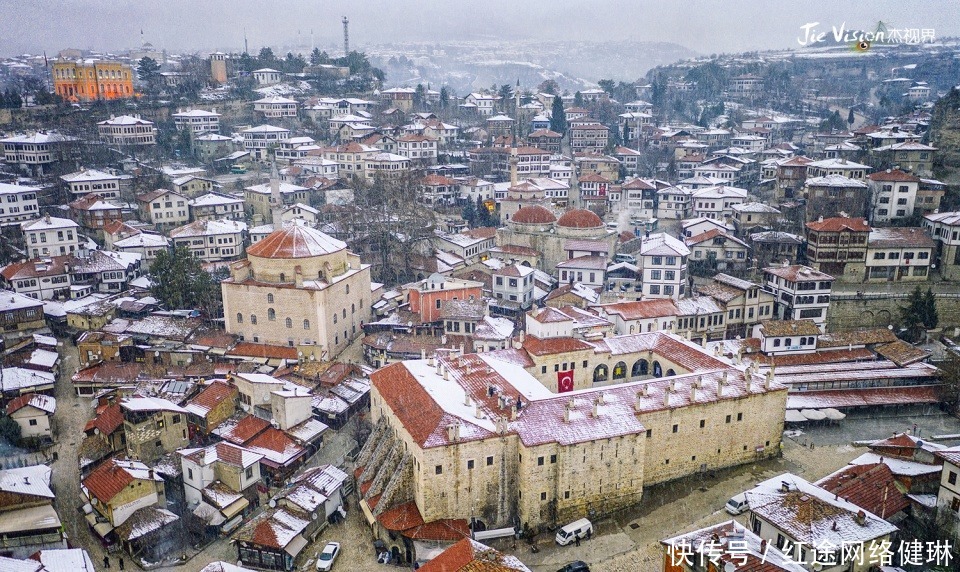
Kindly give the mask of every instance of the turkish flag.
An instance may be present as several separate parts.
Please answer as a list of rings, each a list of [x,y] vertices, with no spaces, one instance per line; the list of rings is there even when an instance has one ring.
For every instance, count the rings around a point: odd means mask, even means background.
[[[571,392],[574,388],[574,373],[572,369],[567,371],[562,371],[558,372],[557,380],[558,386],[558,393]]]

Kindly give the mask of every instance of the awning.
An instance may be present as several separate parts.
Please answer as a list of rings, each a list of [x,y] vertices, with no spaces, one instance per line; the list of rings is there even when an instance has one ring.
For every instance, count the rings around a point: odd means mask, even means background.
[[[369,507],[366,499],[361,499],[359,504],[364,515],[369,525],[373,525],[376,521],[376,520]]]
[[[822,411],[814,409],[805,409],[800,411],[801,414],[809,420],[814,421],[819,421],[825,419],[826,415]]]
[[[240,498],[220,511],[226,519],[230,519],[241,512],[249,506],[249,501],[245,498]]]
[[[269,365],[273,367],[280,367],[284,365],[286,361],[280,358],[271,358],[267,360],[267,365]]]
[[[302,535],[298,534],[291,541],[284,549],[286,553],[295,558],[300,552],[308,543],[308,542]]]
[[[837,421],[844,419],[847,415],[834,408],[827,408],[820,410],[825,414],[827,419]]]
[[[97,513],[87,513],[84,517],[88,523],[101,538],[106,538],[113,530],[112,525],[108,522],[97,522]]]
[[[795,423],[799,423],[806,422],[807,418],[802,415],[799,411],[795,410],[786,410],[785,419],[786,422]]]

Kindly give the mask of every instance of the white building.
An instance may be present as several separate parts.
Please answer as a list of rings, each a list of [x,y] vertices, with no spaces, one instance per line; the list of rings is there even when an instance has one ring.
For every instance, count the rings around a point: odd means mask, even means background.
[[[199,220],[169,231],[169,236],[175,248],[182,246],[187,248],[193,256],[205,262],[213,262],[233,259],[242,254],[244,235],[247,229],[246,223],[233,220]]]
[[[79,224],[69,219],[48,216],[22,223],[22,229],[27,250],[32,258],[48,257],[58,255],[72,254],[80,248]]]
[[[478,115],[485,117],[494,115],[497,105],[501,99],[499,95],[486,94],[474,92],[469,94],[465,99],[465,103],[475,108]]]
[[[187,223],[190,219],[190,212],[187,197],[177,192],[165,189],[158,189],[137,197],[140,208],[142,219],[146,222],[153,224],[159,229],[176,227]]]
[[[376,153],[365,157],[362,162],[364,175],[368,180],[373,181],[378,173],[387,178],[394,178],[399,176],[408,171],[410,167],[410,159],[404,156],[391,153]]]
[[[6,414],[20,426],[22,438],[29,439],[52,438],[50,420],[56,410],[56,402],[55,398],[45,395],[33,393],[18,397],[9,402],[6,409]]]
[[[238,484],[240,490],[232,491],[239,494],[260,482],[260,461],[263,455],[227,442],[220,442],[204,448],[183,449],[177,452],[180,456],[184,487],[184,494],[188,509],[194,509],[202,502],[216,502],[218,494],[219,484],[230,482]],[[238,516],[250,503],[241,493],[237,497],[223,507],[216,506],[232,518]]]
[[[960,533],[960,498],[960,485],[958,481],[960,473],[960,447],[955,446],[937,451],[933,454],[943,461],[943,466],[937,498],[937,506],[939,515],[947,515],[949,524],[955,537]]]
[[[665,233],[658,233],[643,238],[638,255],[638,262],[642,275],[642,290],[643,298],[670,298],[677,300],[684,296],[685,290],[687,261],[690,251],[683,242]]]
[[[171,115],[178,130],[190,129],[194,135],[199,135],[207,133],[219,133],[219,123],[221,115],[214,110],[210,111],[199,109],[192,110],[181,110]]]
[[[701,189],[694,192],[692,198],[692,216],[721,220],[733,217],[733,207],[746,201],[747,189],[721,185]]]
[[[888,170],[874,173],[867,176],[867,183],[870,189],[870,224],[887,223],[894,219],[909,217],[913,215],[920,183],[920,178],[899,170]]]
[[[279,146],[280,142],[290,137],[290,130],[281,127],[277,127],[269,125],[260,125],[242,131],[244,145],[244,149],[256,160],[263,160],[268,158],[270,154],[270,150]]]
[[[73,199],[77,199],[90,193],[98,193],[106,199],[116,199],[120,197],[120,186],[121,176],[94,169],[87,169],[61,176],[61,180],[66,184]]]
[[[104,121],[98,122],[98,130],[101,141],[108,145],[126,146],[131,145],[156,145],[156,129],[154,123],[136,116],[123,115],[118,117],[113,117]]]
[[[39,188],[14,184],[0,183],[0,226],[12,225],[36,218],[39,214],[38,208],[37,195]]]
[[[397,148],[398,154],[416,162],[431,164],[435,163],[437,159],[437,141],[435,138],[423,135],[407,135],[397,139]]]
[[[210,192],[189,201],[190,220],[206,220],[219,219],[240,220],[244,219],[244,201],[239,198],[214,192]]]
[[[530,307],[533,301],[534,279],[534,268],[517,264],[510,264],[492,272],[492,291],[495,298],[515,302],[521,307],[525,309]]]
[[[837,565],[821,565],[815,568],[830,572],[844,570],[865,572],[873,567],[869,560],[869,554],[877,554],[883,545],[889,546],[891,536],[899,529],[882,518],[793,474],[786,473],[767,480],[745,493],[750,513],[750,528],[760,537],[814,569],[815,548],[827,546],[837,551]],[[860,544],[859,553],[865,555],[860,563],[851,557],[852,547]],[[846,556],[839,550],[841,546],[848,547]]]
[[[266,118],[274,118],[297,117],[297,102],[294,100],[275,95],[262,98],[253,102],[255,112],[260,113]]]
[[[251,73],[255,80],[260,85],[269,85],[279,83],[282,79],[283,73],[277,70],[270,68],[263,68],[252,71]]]
[[[22,170],[38,175],[43,175],[47,170],[46,166],[60,161],[65,154],[64,146],[79,140],[77,138],[49,132],[39,132],[29,135],[19,135],[0,139],[3,147],[5,161],[10,164],[18,164]]]
[[[775,296],[774,313],[780,320],[796,320],[809,319],[814,321],[823,332],[825,327],[834,277],[802,265],[785,265],[765,268],[764,273],[765,280],[764,289]]]
[[[168,250],[170,242],[168,238],[160,234],[148,232],[140,232],[136,234],[113,242],[111,248],[115,251],[123,253],[130,253],[140,255],[142,260],[145,265],[149,265],[154,260],[160,252]]]
[[[297,159],[306,157],[308,151],[321,149],[311,137],[301,136],[303,137],[292,137],[280,142],[280,146],[277,149],[275,154],[278,161],[284,161],[291,162]]]

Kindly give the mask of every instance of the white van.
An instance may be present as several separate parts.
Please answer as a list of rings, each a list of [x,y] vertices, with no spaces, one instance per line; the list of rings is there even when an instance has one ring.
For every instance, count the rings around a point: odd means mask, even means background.
[[[582,539],[587,537],[588,532],[592,535],[593,525],[588,519],[584,518],[575,521],[564,526],[556,532],[556,543],[563,546],[575,541],[576,537]]]
[[[745,494],[741,493],[731,498],[725,505],[725,510],[732,515],[739,515],[749,508]]]

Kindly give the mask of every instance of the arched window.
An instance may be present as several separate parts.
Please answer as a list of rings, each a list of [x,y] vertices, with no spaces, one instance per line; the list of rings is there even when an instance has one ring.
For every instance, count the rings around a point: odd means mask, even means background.
[[[268,294],[267,297],[267,301],[269,304],[273,304],[274,302],[274,295],[272,294]]]
[[[345,307],[342,311],[342,316],[345,320],[346,316],[346,311]]]
[[[621,380],[626,378],[627,365],[623,362],[618,362],[613,369],[613,380]]]
[[[255,314],[251,314],[251,316],[250,320],[251,324],[256,325],[257,323],[257,317]]]
[[[338,316],[335,312],[335,314],[333,314],[333,322],[335,325],[338,321]]]
[[[348,283],[346,286],[345,284],[345,292],[348,296],[350,293],[350,287]]]
[[[243,323],[243,318],[242,313],[237,313],[237,323]]]
[[[604,382],[608,380],[608,376],[609,374],[607,366],[604,364],[600,364],[595,368],[593,376],[593,382],[595,383]]]
[[[280,273],[279,276],[279,282],[283,283],[286,282],[285,277],[285,273]]]
[[[351,306],[351,313],[355,313],[356,309],[355,304],[352,303]]]
[[[274,309],[269,307],[268,312],[268,320],[271,321],[275,321],[276,317],[276,314]]]
[[[633,364],[631,372],[631,376],[634,377],[648,375],[649,368],[649,364],[645,359],[640,359]]]
[[[660,361],[654,361],[653,364],[653,376],[658,378],[663,376],[662,365],[658,362]]]
[[[309,330],[310,328],[310,322],[308,319],[304,319],[306,320],[303,320],[303,329],[305,330]]]
[[[672,369],[668,369],[666,375],[669,377],[676,375],[675,371]]]
[[[285,324],[286,328],[292,328],[292,319],[288,317],[288,318],[285,319]]]

